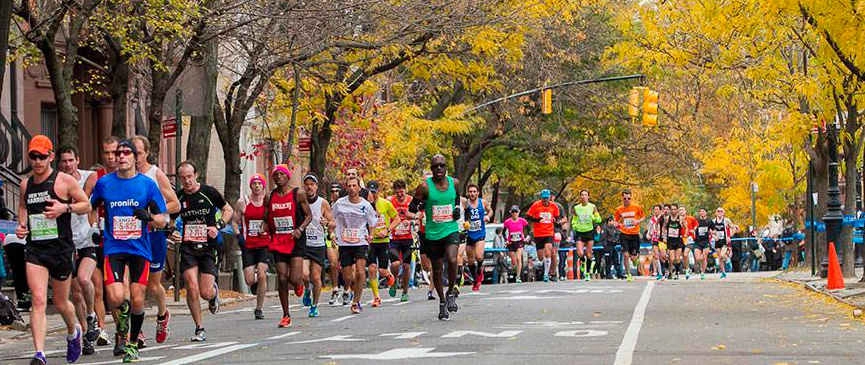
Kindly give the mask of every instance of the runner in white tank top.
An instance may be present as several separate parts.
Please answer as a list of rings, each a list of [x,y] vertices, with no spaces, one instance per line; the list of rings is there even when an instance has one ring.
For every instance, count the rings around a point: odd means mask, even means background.
[[[325,239],[328,229],[332,230],[335,226],[329,203],[317,195],[318,187],[318,178],[314,175],[310,174],[304,177],[303,181],[311,213],[311,221],[306,229],[306,248],[304,252],[303,279],[306,289],[303,299],[303,304],[310,306],[308,317],[315,317],[319,316],[318,307],[322,284],[321,275],[326,255],[326,243]]]

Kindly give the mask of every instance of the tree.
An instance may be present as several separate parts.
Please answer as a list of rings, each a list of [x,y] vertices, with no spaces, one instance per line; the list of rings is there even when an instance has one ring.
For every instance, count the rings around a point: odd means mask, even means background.
[[[12,1],[4,1],[0,3],[0,85],[3,85],[4,71],[6,68],[6,63],[9,41],[9,34],[12,11]],[[2,90],[0,90],[0,95],[2,95]]]

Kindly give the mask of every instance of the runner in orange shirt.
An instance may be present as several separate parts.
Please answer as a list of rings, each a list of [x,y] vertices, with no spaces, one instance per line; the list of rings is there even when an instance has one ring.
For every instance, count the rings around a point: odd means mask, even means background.
[[[632,195],[630,189],[625,189],[622,193],[623,205],[618,207],[615,211],[614,215],[614,219],[620,231],[620,243],[623,249],[625,261],[624,265],[626,271],[627,281],[633,281],[630,268],[631,264],[631,257],[639,257],[640,247],[640,240],[639,236],[640,230],[640,225],[645,218],[644,210],[638,205],[631,203]]]
[[[527,220],[532,223],[532,228],[534,240],[538,253],[539,258],[543,258],[544,266],[544,281],[549,282],[550,278],[549,274],[550,270],[553,251],[553,239],[555,232],[555,223],[560,220],[561,213],[556,205],[551,202],[551,193],[549,189],[545,189],[540,192],[540,199],[531,205],[527,213]]]

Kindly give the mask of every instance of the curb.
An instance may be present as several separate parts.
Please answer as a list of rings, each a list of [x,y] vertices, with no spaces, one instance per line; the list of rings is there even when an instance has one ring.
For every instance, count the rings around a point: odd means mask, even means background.
[[[799,281],[793,279],[785,278],[781,277],[782,273],[771,278],[780,281],[795,284],[813,292],[820,294],[833,299],[839,302],[850,306],[854,308],[861,309],[865,310],[865,305],[858,305],[851,302],[841,297],[836,295],[832,292],[824,289],[819,289],[809,285],[807,283]]]

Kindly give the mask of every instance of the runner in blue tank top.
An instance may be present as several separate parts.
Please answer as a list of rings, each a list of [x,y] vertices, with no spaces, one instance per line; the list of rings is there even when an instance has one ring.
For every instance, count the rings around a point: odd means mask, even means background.
[[[484,278],[483,271],[483,266],[485,243],[486,231],[485,224],[490,221],[492,215],[492,211],[486,211],[485,207],[486,205],[483,199],[479,197],[480,191],[478,186],[474,184],[469,184],[467,188],[467,194],[468,198],[463,203],[465,214],[465,223],[467,226],[467,245],[470,248],[466,250],[468,258],[468,265],[474,279],[473,291],[478,291]]]

